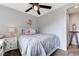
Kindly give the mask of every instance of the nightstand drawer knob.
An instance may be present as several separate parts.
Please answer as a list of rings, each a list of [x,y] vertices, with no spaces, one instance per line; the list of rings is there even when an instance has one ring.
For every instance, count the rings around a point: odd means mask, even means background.
[[[1,49],[2,49],[2,45],[0,48]]]

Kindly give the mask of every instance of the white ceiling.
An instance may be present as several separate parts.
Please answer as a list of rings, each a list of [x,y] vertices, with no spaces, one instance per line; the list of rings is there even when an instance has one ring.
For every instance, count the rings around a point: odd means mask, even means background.
[[[42,5],[47,5],[52,6],[52,9],[49,10],[49,9],[40,8],[40,11],[41,15],[38,15],[37,12],[33,11],[35,10],[30,10],[29,12],[25,12],[25,10],[27,10],[30,6],[31,8],[31,5],[27,3],[1,3],[1,5],[14,9],[22,12],[28,14],[38,17],[44,15],[53,10],[55,10],[55,9],[63,6],[67,4],[65,3],[38,3]]]
[[[75,6],[79,6],[79,5],[79,4],[77,4],[68,9],[68,13],[71,14],[78,13],[79,11],[79,7],[78,8],[74,8]]]

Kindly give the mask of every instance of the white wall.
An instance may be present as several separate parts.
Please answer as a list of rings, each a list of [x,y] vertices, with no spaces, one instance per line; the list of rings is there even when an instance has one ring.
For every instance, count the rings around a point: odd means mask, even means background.
[[[64,50],[66,50],[66,35],[65,37],[66,31],[66,26],[65,13],[64,11],[56,11],[49,13],[49,14],[44,16],[39,19],[40,23],[39,22],[40,26],[40,32],[47,33],[51,33],[55,34],[59,37],[60,41],[61,45],[60,43],[60,48]],[[64,34],[64,35],[63,36],[63,34]]]
[[[0,5],[0,34],[3,33],[1,34],[6,34],[8,31],[8,27],[17,27],[26,26],[27,28],[26,20],[31,19],[33,20],[33,25],[35,29],[36,27],[36,18],[34,17],[20,12],[6,7]]]
[[[72,29],[72,24],[76,24],[77,26],[77,31],[79,31],[79,12],[72,14],[69,16],[69,21],[70,19],[69,24],[70,22],[69,27],[71,31]],[[76,45],[76,41],[74,36],[73,41],[72,43]],[[78,37],[79,40],[79,33],[77,33]]]
[[[43,16],[39,18],[38,22],[39,26],[40,32],[46,33],[50,33],[55,34],[59,37],[60,41],[60,49],[67,50],[67,41],[66,30],[67,32],[66,27],[67,24],[66,19],[66,9],[70,7],[71,6],[73,6],[73,4],[69,4],[71,5],[67,5],[63,7],[62,7],[50,12],[50,13]]]

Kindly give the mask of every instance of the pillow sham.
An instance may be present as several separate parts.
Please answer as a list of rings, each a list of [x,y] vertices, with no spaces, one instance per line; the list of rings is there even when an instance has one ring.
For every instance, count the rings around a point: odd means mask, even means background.
[[[30,28],[28,29],[22,29],[22,34],[27,35],[32,35],[36,34],[36,31],[34,29]]]

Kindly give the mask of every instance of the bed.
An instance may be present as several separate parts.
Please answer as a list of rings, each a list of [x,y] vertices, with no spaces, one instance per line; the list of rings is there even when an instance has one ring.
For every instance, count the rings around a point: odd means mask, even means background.
[[[58,49],[59,49],[60,45],[60,42],[58,36],[57,36],[53,34],[43,34],[45,33],[41,34],[29,35],[20,35],[18,38],[18,43],[19,49],[21,53],[22,56],[48,56]]]

